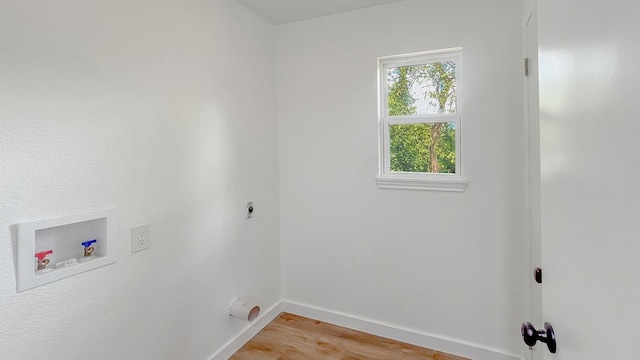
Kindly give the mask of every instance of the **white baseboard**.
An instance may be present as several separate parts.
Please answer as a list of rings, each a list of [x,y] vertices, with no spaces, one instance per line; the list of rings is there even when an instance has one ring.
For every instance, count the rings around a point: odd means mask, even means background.
[[[280,302],[275,305],[267,311],[263,315],[244,330],[228,342],[219,350],[214,354],[211,360],[227,360],[245,344],[279,315],[282,311],[282,303]]]
[[[412,330],[361,318],[346,314],[288,301],[282,301],[280,309],[284,312],[293,314],[348,328],[399,341],[475,360],[523,360],[520,356],[508,354],[499,351],[463,341],[419,332]]]

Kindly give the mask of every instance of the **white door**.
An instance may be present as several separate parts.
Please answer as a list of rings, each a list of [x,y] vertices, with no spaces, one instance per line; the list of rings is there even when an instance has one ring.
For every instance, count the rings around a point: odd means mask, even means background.
[[[535,282],[533,276],[533,269],[541,266],[541,241],[540,230],[541,212],[540,189],[540,160],[539,111],[538,60],[538,37],[537,12],[535,8],[525,23],[525,57],[527,61],[526,91],[527,119],[528,161],[529,175],[528,180],[529,198],[529,228],[530,250],[530,262],[531,276],[525,280],[530,284],[531,300],[531,312],[529,320],[539,327],[543,325],[542,300],[542,285]],[[539,360],[543,358],[544,350],[540,345],[532,348],[531,359]]]
[[[639,17],[640,3],[627,0],[538,0],[540,98],[541,216],[544,321],[550,322],[555,328],[558,347],[556,354],[545,353],[545,359],[580,360],[596,359],[619,360],[640,359],[640,223],[640,25]]]

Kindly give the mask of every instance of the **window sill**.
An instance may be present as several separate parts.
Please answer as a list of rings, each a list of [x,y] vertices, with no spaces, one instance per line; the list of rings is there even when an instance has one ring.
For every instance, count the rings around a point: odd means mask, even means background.
[[[441,178],[437,179],[431,178],[383,177],[379,176],[375,178],[379,189],[396,189],[413,190],[434,191],[457,192],[464,192],[468,183],[468,180],[458,179],[451,179]]]

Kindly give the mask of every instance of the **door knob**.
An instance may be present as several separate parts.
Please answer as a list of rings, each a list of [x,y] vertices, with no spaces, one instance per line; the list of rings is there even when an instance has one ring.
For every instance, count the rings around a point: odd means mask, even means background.
[[[550,323],[545,322],[544,326],[544,330],[536,330],[534,326],[529,322],[524,322],[521,327],[521,333],[524,341],[529,347],[533,347],[536,343],[538,341],[546,343],[548,348],[551,353],[556,353],[556,341],[554,329]]]

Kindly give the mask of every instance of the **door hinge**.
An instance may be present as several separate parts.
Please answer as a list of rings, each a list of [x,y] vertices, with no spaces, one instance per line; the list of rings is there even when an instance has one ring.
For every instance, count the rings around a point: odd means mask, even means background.
[[[528,58],[524,58],[524,76],[529,76],[529,60]]]

